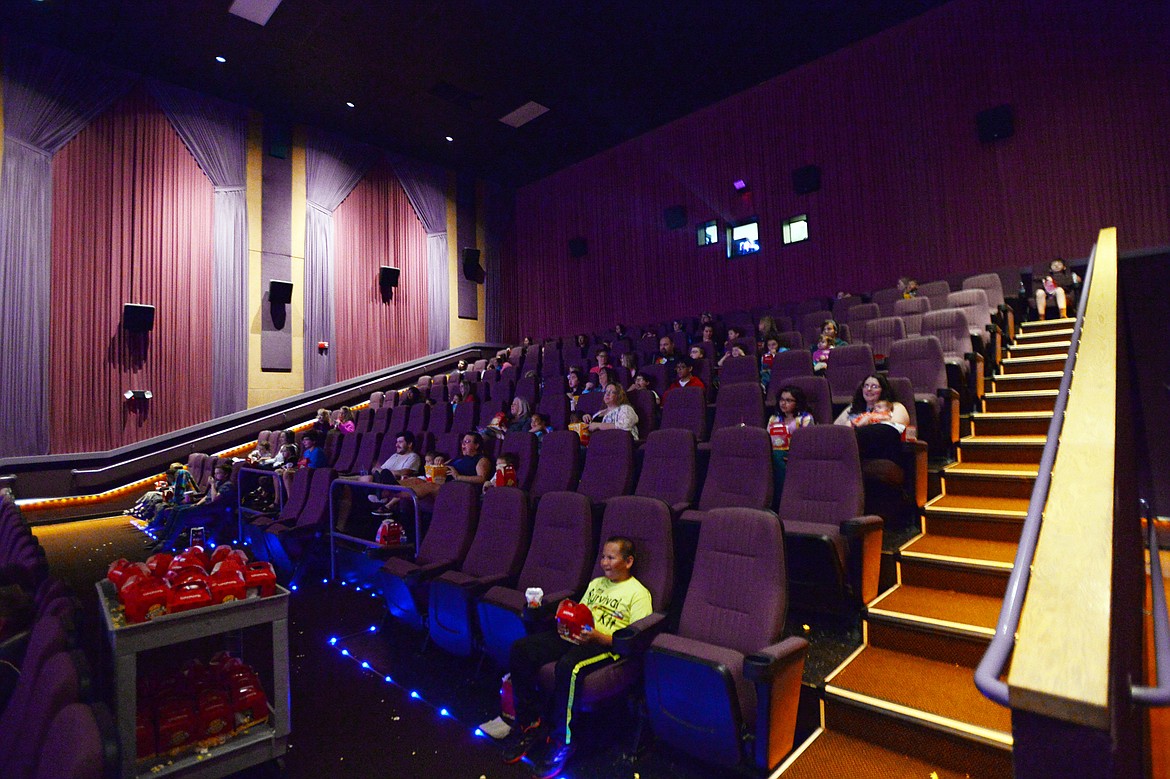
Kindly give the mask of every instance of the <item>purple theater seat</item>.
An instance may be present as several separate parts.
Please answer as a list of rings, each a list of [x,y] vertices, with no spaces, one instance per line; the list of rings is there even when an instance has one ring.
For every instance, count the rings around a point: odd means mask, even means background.
[[[677,379],[673,374],[673,370],[662,364],[651,363],[639,368],[640,372],[644,373],[650,380],[650,387],[661,395],[669,384]]]
[[[354,472],[363,435],[358,433],[341,435],[336,457],[331,466],[339,472],[345,473]]]
[[[359,410],[355,418],[355,431],[364,433],[370,431],[375,410],[369,407]]]
[[[423,403],[418,403],[409,407],[405,430],[409,430],[417,435],[425,431],[429,420],[430,407]]]
[[[34,775],[38,779],[100,779],[117,773],[118,744],[116,729],[111,715],[104,705],[75,702],[64,706],[53,719],[47,730]]]
[[[888,373],[891,378],[904,377],[909,380],[913,389],[920,439],[926,441],[934,454],[946,454],[959,437],[959,391],[948,386],[948,374],[942,348],[937,338],[930,336],[903,339],[894,343],[888,358]]]
[[[864,343],[866,332],[866,322],[881,316],[880,306],[873,303],[855,305],[849,309],[846,323],[850,328],[853,334],[853,343]]]
[[[433,382],[433,377],[430,375],[420,375],[416,381],[416,386],[424,393],[428,392]]]
[[[940,280],[918,285],[917,298],[927,298],[930,302],[931,310],[937,310],[946,308],[946,299],[951,290],[948,282],[944,280]]]
[[[629,401],[638,415],[637,429],[638,433],[638,443],[644,442],[651,433],[657,429],[659,410],[658,401],[653,391],[647,390],[633,390],[628,393]]]
[[[1005,337],[1010,341],[1015,337],[1015,312],[1007,303],[1005,297],[1005,285],[1013,282],[1007,281],[998,273],[993,272],[971,276],[962,282],[962,290],[983,289],[986,295],[992,322],[998,326]],[[1014,278],[1018,279],[1018,270],[1014,267],[1007,270],[1006,275],[1008,279]],[[1010,294],[1015,295],[1016,291],[1014,285],[1010,290]]]
[[[510,487],[495,487],[485,492],[473,541],[459,569],[445,572],[432,581],[429,590],[429,609],[428,632],[431,639],[449,653],[461,656],[471,655],[475,644],[474,613],[476,600],[493,586],[508,586],[514,583],[523,563],[531,531],[526,495],[522,490]]]
[[[672,514],[676,518],[693,504],[697,481],[696,447],[693,433],[686,430],[672,429],[654,431],[648,438],[642,448],[642,466],[635,492],[637,496],[661,500],[670,507]]]
[[[454,410],[448,430],[451,432],[460,432],[476,429],[479,421],[479,411],[480,405],[478,401],[458,403]],[[436,436],[442,434],[436,432]]]
[[[84,688],[88,683],[87,665],[81,650],[57,652],[46,659],[30,683],[31,688],[22,710],[14,711],[12,706],[7,707],[0,721],[0,732],[11,735],[0,750],[0,775],[8,779],[27,779],[34,776],[44,741],[54,718],[66,705],[78,702]],[[17,688],[27,683],[23,673]]]
[[[961,396],[960,403],[964,410],[973,411],[977,402],[984,395],[984,356],[974,351],[969,326],[965,313],[958,309],[931,310],[923,316],[922,336],[936,336],[942,348],[948,372],[948,385],[959,390]]]
[[[516,384],[514,397],[521,397],[528,401],[530,407],[536,407],[538,400],[537,381],[535,377],[529,377],[527,376],[520,379]]]
[[[755,382],[721,386],[716,402],[714,419],[712,425],[712,440],[719,430],[742,425],[763,428],[765,424],[763,393],[757,378]],[[701,449],[710,448],[701,445]]]
[[[768,388],[769,396],[774,396],[773,386],[777,390],[795,376],[810,376],[814,375],[811,353],[802,347],[778,353],[774,360]]]
[[[786,538],[789,588],[794,602],[810,608],[835,609],[860,606],[877,596],[883,522],[879,516],[863,515],[864,500],[861,464],[856,433],[849,426],[817,425],[803,430],[792,438],[784,490],[780,502],[779,512]]]
[[[441,574],[460,565],[470,547],[475,531],[479,505],[479,486],[466,482],[452,482],[444,483],[437,494],[431,525],[422,540],[416,558],[412,561],[401,558],[390,558],[383,566],[380,573],[388,610],[391,615],[416,628],[422,628],[424,615],[428,613],[427,590],[429,581]]]
[[[535,475],[530,492],[530,499],[535,506],[547,492],[572,491],[576,488],[580,471],[580,440],[576,433],[570,430],[558,430],[546,434],[542,441]]]
[[[443,376],[444,382],[440,383],[436,381],[432,384],[427,394],[428,400],[436,404],[446,403],[448,399],[448,388],[445,382],[445,376]],[[426,406],[423,404],[416,404],[415,407]]]
[[[831,424],[834,418],[832,411],[832,395],[828,381],[822,376],[798,376],[789,380],[788,385],[796,387],[803,391],[816,424]],[[777,390],[777,395],[782,387]]]
[[[435,450],[445,455],[449,461],[461,455],[461,441],[467,430],[460,429],[453,426],[451,431],[437,438],[435,445]]]
[[[586,495],[592,502],[600,504],[616,496],[629,494],[632,490],[634,477],[634,444],[632,436],[624,430],[613,429],[596,431],[592,433],[576,492]]]
[[[275,523],[290,524],[294,523],[305,503],[308,493],[312,469],[300,468],[293,473],[291,488],[282,505],[279,513],[274,516],[258,516],[250,522],[251,526],[261,532],[265,528]],[[255,540],[260,537],[257,533],[251,533],[251,538]],[[280,476],[273,475],[274,481],[280,482]]]
[[[328,523],[330,512],[332,481],[337,478],[337,470],[330,468],[307,469],[311,474],[304,504],[292,524],[274,523],[264,528],[264,549],[269,559],[285,579],[291,576],[291,563],[300,558],[305,544],[319,533]]]
[[[880,316],[887,317],[895,315],[894,308],[895,301],[902,299],[902,293],[896,287],[892,287],[874,291],[871,297],[871,302],[879,306]]]
[[[674,586],[674,561],[671,513],[664,503],[656,499],[622,495],[607,502],[600,534],[601,546],[609,537],[622,536],[632,539],[635,547],[634,575],[650,591],[653,614],[614,634],[614,651],[619,657],[617,662],[586,677],[575,692],[574,707],[582,711],[592,711],[627,694],[641,678],[643,649],[662,628],[673,598]],[[550,663],[541,668],[540,683],[545,690],[553,690],[555,686],[555,663]],[[605,575],[595,562],[592,575],[593,579]]]
[[[738,507],[765,509],[771,505],[773,493],[771,442],[767,432],[761,427],[723,427],[712,436],[710,462],[697,509],[683,512],[681,520],[700,523],[715,508]]]
[[[856,389],[866,377],[875,374],[873,352],[867,344],[852,344],[833,348],[825,372],[832,391],[832,400],[835,407],[850,403]]]
[[[445,434],[451,427],[453,413],[451,404],[447,403],[442,403],[431,408],[425,431],[437,435]]]
[[[906,336],[916,336],[921,334],[922,319],[925,314],[931,310],[931,300],[925,297],[915,297],[917,298],[902,299],[895,302],[894,307],[895,315],[902,317],[906,331]]]
[[[822,309],[804,314],[801,320],[801,325],[800,332],[806,344],[816,344],[819,338],[823,323],[827,320],[834,318],[831,311]],[[838,325],[842,324],[838,321]]]
[[[798,330],[781,330],[778,334],[780,345],[787,349],[794,349],[799,350],[804,349],[805,343],[802,335]]]
[[[853,308],[864,304],[862,297],[857,295],[846,295],[848,296],[838,298],[833,301],[831,317],[839,323],[846,323],[850,321],[850,312]]]
[[[737,383],[753,383],[758,385],[760,381],[759,368],[759,362],[755,356],[745,356],[741,357],[728,357],[719,368],[719,381],[721,389]]]
[[[734,769],[746,761],[767,772],[773,769],[792,746],[803,665],[808,643],[800,638],[781,639],[788,604],[785,570],[785,538],[780,524],[771,512],[740,508],[725,508],[715,511],[701,528],[693,574],[686,594],[677,633],[657,635],[644,659],[646,703],[653,732],[660,740],[703,761]]]
[[[580,395],[575,410],[580,413],[595,416],[603,412],[604,407],[603,390],[596,390]]]
[[[532,432],[510,432],[505,435],[500,452],[514,454],[517,458],[517,479],[518,487],[525,492],[529,490],[534,479],[537,467],[537,438]]]
[[[550,391],[547,385],[536,410],[548,416],[549,420],[549,426],[554,430],[565,430],[568,424],[569,408],[569,401],[565,390]]]
[[[901,317],[891,316],[889,317],[880,317],[868,320],[865,329],[865,341],[872,349],[875,362],[883,364],[894,341],[900,340],[906,336],[904,323]]]
[[[502,668],[506,668],[512,643],[527,633],[523,615],[526,610],[525,591],[531,587],[543,588],[545,608],[554,608],[559,601],[580,592],[586,584],[593,560],[591,507],[587,496],[570,492],[550,492],[541,500],[536,512],[532,538],[524,564],[514,588],[495,586],[486,592],[477,605],[477,614],[485,652]]]
[[[363,433],[354,461],[352,473],[368,473],[383,461],[375,459],[379,453],[383,438],[382,433]]]
[[[36,693],[35,681],[40,670],[51,657],[69,651],[71,643],[64,618],[53,615],[47,615],[37,619],[30,630],[28,642],[19,665],[20,675],[8,701],[0,716],[0,755],[10,755],[15,748],[14,740],[18,737],[20,716],[30,708],[32,696]]]
[[[691,431],[698,442],[707,441],[706,398],[703,388],[687,387],[667,392],[663,397],[663,407],[659,429],[682,429]]]
[[[951,293],[948,297],[948,307],[962,310],[965,315],[974,348],[983,354],[986,366],[993,373],[998,369],[1002,345],[1001,332],[998,326],[993,323],[986,293],[983,289],[975,288]]]

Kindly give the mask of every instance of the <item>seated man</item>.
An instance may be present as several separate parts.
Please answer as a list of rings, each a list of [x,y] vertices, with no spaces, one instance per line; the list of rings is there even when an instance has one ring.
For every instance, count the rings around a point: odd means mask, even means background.
[[[628,537],[612,536],[604,545],[598,562],[604,574],[590,582],[581,601],[593,612],[594,628],[582,632],[578,643],[561,637],[556,630],[536,633],[516,641],[512,647],[509,662],[517,722],[504,744],[504,762],[515,763],[531,750],[535,775],[552,778],[560,772],[573,750],[570,726],[573,689],[578,679],[612,663],[618,657],[610,651],[614,632],[650,615],[652,611],[651,594],[631,573],[635,557],[634,543]],[[556,684],[553,700],[545,701],[538,684],[539,671],[544,665],[556,661]]]
[[[674,341],[668,336],[663,336],[659,341],[659,352],[654,361],[657,364],[665,365],[667,369],[672,371],[679,355],[676,352]]]
[[[410,431],[404,431],[398,434],[395,443],[395,453],[379,466],[372,470],[372,481],[382,484],[399,484],[398,480],[410,476],[417,476],[422,470],[422,458],[414,451],[415,439],[414,433]],[[384,504],[391,498],[390,492],[370,493],[368,500],[373,503]]]

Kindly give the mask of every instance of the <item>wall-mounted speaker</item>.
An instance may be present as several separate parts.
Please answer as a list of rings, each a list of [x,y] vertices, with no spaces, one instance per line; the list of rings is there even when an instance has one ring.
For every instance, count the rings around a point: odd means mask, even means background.
[[[583,237],[577,237],[569,240],[568,245],[569,253],[572,258],[579,258],[587,255],[587,240]]]
[[[479,283],[484,283],[484,272],[480,265],[480,259],[481,253],[478,248],[470,247],[465,247],[462,251],[462,260],[463,274],[465,279]]]
[[[806,165],[793,171],[792,176],[793,189],[796,194],[809,194],[818,191],[821,186],[821,169],[815,165]]]
[[[977,133],[980,141],[984,143],[990,143],[1009,138],[1014,134],[1014,115],[1011,105],[1004,104],[979,112],[976,116]]]
[[[286,305],[291,304],[293,288],[293,283],[290,281],[278,280],[274,279],[269,281],[269,303],[273,305]]]
[[[664,209],[664,221],[667,229],[672,230],[680,229],[687,226],[687,219],[685,207],[682,205],[674,205]]]
[[[379,287],[385,290],[395,288],[399,286],[400,269],[392,266],[380,266],[379,271]]]
[[[151,305],[127,303],[123,308],[123,327],[130,332],[150,332],[153,328],[155,316],[155,306]]]

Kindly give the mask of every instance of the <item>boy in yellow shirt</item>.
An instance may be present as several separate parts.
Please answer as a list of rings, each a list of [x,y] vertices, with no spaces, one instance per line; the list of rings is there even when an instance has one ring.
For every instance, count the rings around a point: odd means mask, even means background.
[[[580,678],[613,662],[618,657],[611,652],[613,633],[652,613],[651,593],[630,573],[634,563],[634,544],[628,537],[616,536],[607,539],[598,561],[604,575],[590,582],[581,601],[593,613],[594,627],[581,633],[578,644],[560,637],[556,631],[532,634],[515,642],[511,648],[510,667],[517,722],[504,744],[505,762],[516,763],[531,750],[534,774],[545,779],[559,774],[573,750],[570,725],[575,687]],[[556,690],[552,701],[545,701],[538,684],[539,671],[545,664],[556,661]],[[550,715],[543,721],[541,716],[546,710]]]

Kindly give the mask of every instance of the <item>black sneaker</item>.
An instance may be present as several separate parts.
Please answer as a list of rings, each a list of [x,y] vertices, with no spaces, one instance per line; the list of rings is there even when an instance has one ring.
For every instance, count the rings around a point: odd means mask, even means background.
[[[505,764],[513,764],[520,761],[534,745],[544,740],[547,735],[539,720],[524,728],[517,726],[513,727],[512,732],[502,740],[502,747]]]
[[[560,774],[566,763],[573,753],[574,749],[571,745],[564,743],[559,734],[549,737],[539,750],[534,750],[531,758],[533,775],[539,779],[552,779]]]

